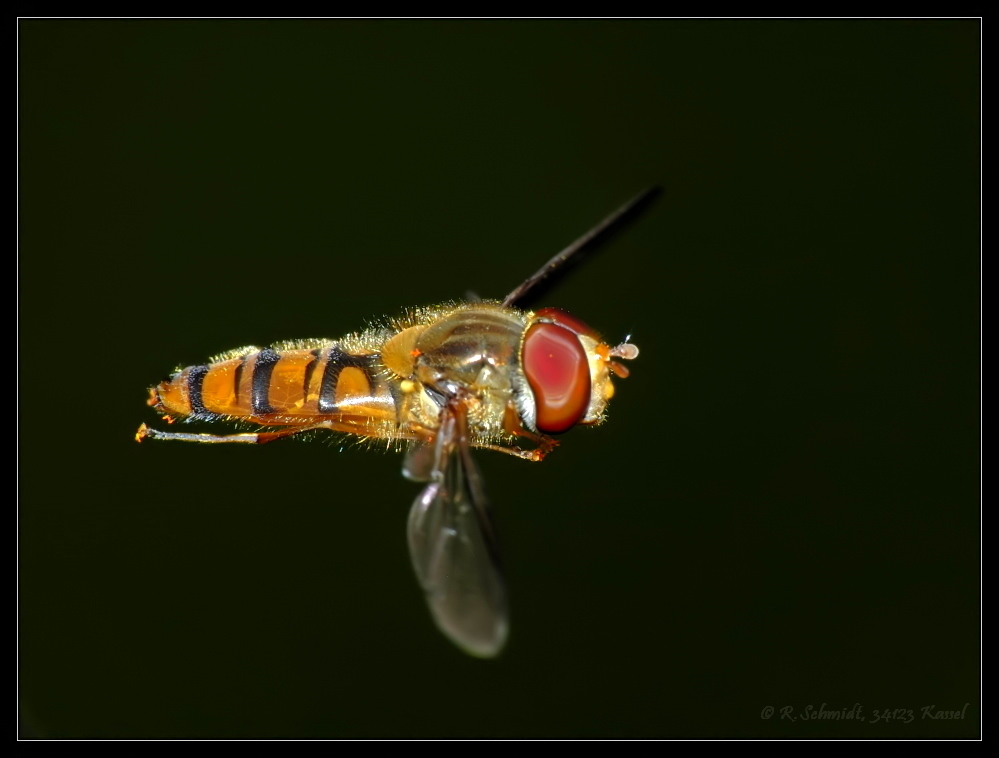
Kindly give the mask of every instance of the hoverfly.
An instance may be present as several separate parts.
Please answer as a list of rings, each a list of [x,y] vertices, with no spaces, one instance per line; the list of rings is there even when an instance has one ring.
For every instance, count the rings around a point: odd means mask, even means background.
[[[559,253],[501,301],[464,302],[411,309],[404,314],[338,340],[289,341],[262,348],[247,346],[215,356],[207,364],[185,367],[149,390],[148,403],[168,421],[217,420],[255,424],[260,430],[221,435],[159,431],[142,424],[135,437],[205,443],[263,443],[308,432],[333,431],[406,449],[403,476],[426,484],[410,508],[407,539],[413,565],[438,628],[465,652],[480,657],[494,657],[504,646],[508,631],[507,598],[496,540],[480,476],[470,451],[472,447],[493,450],[540,462],[558,443],[553,436],[579,424],[601,424],[614,389],[610,376],[627,377],[628,371],[620,361],[637,358],[638,348],[627,340],[612,347],[581,320],[559,309],[522,310],[516,306],[590,243],[646,206],[659,191],[653,188],[636,197]]]

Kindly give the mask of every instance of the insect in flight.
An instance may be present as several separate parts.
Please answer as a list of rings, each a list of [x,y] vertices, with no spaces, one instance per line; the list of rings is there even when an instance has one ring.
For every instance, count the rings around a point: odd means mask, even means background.
[[[635,359],[639,349],[627,340],[613,347],[582,321],[559,309],[524,310],[516,306],[537,295],[546,279],[598,239],[644,209],[659,192],[655,187],[630,201],[559,253],[501,301],[464,302],[419,308],[339,340],[288,341],[262,349],[250,346],[217,355],[208,364],[185,367],[149,390],[148,403],[168,421],[217,420],[255,424],[260,430],[220,435],[161,431],[141,425],[135,438],[215,443],[263,443],[308,432],[333,431],[407,448],[402,471],[407,478],[426,484],[410,508],[407,536],[412,562],[436,624],[459,648],[478,657],[493,657],[501,651],[508,633],[507,599],[497,544],[481,479],[470,452],[473,447],[493,450],[540,462],[558,444],[554,436],[578,424],[600,424],[614,389],[610,376],[628,377],[628,369],[619,361]]]

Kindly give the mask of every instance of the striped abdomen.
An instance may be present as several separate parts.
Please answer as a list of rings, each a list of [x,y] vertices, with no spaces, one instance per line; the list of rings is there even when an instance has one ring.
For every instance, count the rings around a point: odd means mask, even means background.
[[[330,416],[356,415],[375,420],[396,421],[396,408],[392,388],[381,370],[378,354],[349,354],[336,345],[313,349],[251,349],[245,354],[204,365],[187,367],[153,389],[149,403],[165,414],[198,419],[209,419],[221,416],[270,424],[305,424]]]

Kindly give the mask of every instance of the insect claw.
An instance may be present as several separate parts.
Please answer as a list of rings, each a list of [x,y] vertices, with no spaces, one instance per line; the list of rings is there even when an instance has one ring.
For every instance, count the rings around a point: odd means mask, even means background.
[[[149,434],[149,430],[148,426],[143,422],[138,429],[135,435],[135,442],[142,442]]]

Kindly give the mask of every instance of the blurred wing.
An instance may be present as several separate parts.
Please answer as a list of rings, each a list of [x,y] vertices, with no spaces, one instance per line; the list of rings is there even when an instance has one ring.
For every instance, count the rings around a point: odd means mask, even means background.
[[[431,481],[433,475],[434,457],[434,447],[421,440],[411,440],[404,458],[402,472],[404,477],[414,482],[426,482]]]
[[[409,517],[408,536],[411,556],[417,577],[425,592],[432,615],[439,629],[468,654],[492,658],[503,648],[509,630],[505,588],[494,535],[480,479],[471,457],[461,409],[448,405],[442,413],[442,422],[435,447],[435,460],[432,480],[414,501]]]

